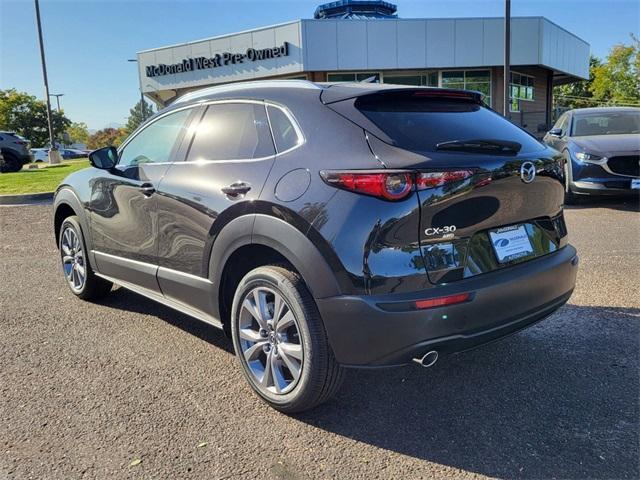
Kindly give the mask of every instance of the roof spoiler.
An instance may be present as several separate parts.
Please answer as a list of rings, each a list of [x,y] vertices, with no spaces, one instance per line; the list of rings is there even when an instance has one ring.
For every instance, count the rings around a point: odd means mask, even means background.
[[[322,90],[320,98],[322,103],[326,105],[350,99],[372,95],[379,96],[404,94],[408,97],[423,98],[432,98],[458,100],[465,100],[482,105],[482,93],[477,91],[440,88],[432,87],[415,87],[385,86],[377,85],[376,88],[368,88],[355,84],[343,84],[341,85],[332,85]]]

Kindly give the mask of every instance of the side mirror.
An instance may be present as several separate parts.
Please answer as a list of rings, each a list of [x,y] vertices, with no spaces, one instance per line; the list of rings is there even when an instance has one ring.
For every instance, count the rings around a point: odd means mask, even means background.
[[[92,166],[96,168],[108,170],[112,168],[117,164],[118,158],[118,153],[116,147],[109,146],[93,151],[89,155],[89,160]]]
[[[562,136],[562,129],[558,128],[552,128],[552,129],[548,131],[548,134],[553,136],[560,137]]]

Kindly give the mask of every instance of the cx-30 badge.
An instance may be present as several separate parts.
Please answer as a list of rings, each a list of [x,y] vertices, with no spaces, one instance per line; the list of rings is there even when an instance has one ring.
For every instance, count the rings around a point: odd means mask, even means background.
[[[535,179],[536,175],[536,168],[534,164],[529,161],[525,161],[521,166],[520,170],[520,174],[521,180],[525,183],[531,183]]]

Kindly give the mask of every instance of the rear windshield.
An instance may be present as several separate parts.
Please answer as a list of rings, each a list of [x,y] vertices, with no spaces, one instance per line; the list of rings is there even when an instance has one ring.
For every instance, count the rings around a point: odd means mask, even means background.
[[[572,136],[608,135],[623,134],[635,134],[640,133],[640,111],[636,112],[615,112],[575,115],[572,128]]]
[[[517,142],[522,145],[521,153],[528,153],[538,151],[544,148],[535,138],[491,110],[471,102],[451,100],[387,95],[383,99],[378,96],[367,96],[358,98],[355,105],[365,116],[393,140],[398,147],[414,151],[435,151],[438,143],[458,140],[483,140],[490,139]]]

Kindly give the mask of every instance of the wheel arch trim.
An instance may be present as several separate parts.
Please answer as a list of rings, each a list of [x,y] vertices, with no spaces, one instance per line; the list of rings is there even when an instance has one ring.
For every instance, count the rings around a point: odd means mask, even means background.
[[[287,259],[303,278],[314,298],[321,298],[339,295],[340,289],[332,270],[318,249],[307,236],[295,227],[283,220],[272,216],[261,214],[252,214],[239,217],[228,223],[220,232],[214,242],[209,262],[209,278],[218,291],[221,286],[222,276],[226,263],[233,253],[240,248],[247,245],[262,245],[273,249]],[[214,312],[218,317],[220,312]]]
[[[73,189],[69,186],[63,185],[56,191],[53,202],[53,213],[54,233],[55,231],[55,218],[59,208],[64,205],[72,209],[78,218],[82,228],[82,232],[86,245],[87,255],[94,270],[96,265],[95,258],[93,254],[93,245],[89,219],[87,212],[79,198]],[[59,239],[55,237],[56,246],[58,246]]]

